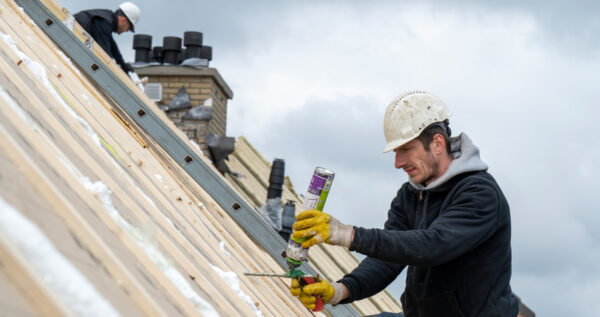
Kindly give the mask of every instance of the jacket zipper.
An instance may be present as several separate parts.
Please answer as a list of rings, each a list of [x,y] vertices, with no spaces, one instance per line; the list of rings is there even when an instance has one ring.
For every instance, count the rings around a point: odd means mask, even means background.
[[[419,201],[422,201],[423,199],[423,193],[421,190],[419,193]]]

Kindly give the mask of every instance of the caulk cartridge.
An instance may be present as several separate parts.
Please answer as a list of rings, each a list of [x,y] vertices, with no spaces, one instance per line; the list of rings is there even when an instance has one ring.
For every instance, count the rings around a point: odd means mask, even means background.
[[[309,187],[302,206],[302,210],[316,209],[317,210],[322,211],[326,200],[328,196],[335,173],[323,167],[316,167],[313,174]],[[306,260],[308,252],[308,248],[303,248],[301,243],[310,238],[295,239],[296,238],[291,237],[285,252],[285,257],[289,268],[292,270],[299,266]]]

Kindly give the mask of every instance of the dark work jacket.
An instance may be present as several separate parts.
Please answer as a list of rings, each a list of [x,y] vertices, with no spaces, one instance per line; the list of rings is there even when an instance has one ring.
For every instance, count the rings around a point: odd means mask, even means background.
[[[99,9],[92,9],[79,12],[74,15],[76,20],[94,39],[104,50],[109,55],[117,62],[126,73],[131,70],[131,67],[125,62],[115,41],[112,35],[113,32],[117,32],[118,20],[115,13],[111,10]]]
[[[463,159],[454,160],[450,169],[453,173],[431,188],[409,183],[403,185],[392,202],[384,229],[368,229],[355,227],[354,239],[350,249],[368,256],[356,269],[341,280],[349,289],[350,297],[341,303],[347,303],[374,295],[390,284],[407,265],[406,290],[400,298],[406,317],[419,316],[485,316],[518,316],[518,303],[510,289],[511,265],[511,231],[509,205],[494,178],[486,172],[488,166],[480,161],[478,151],[465,134],[461,134],[457,142],[462,144]]]

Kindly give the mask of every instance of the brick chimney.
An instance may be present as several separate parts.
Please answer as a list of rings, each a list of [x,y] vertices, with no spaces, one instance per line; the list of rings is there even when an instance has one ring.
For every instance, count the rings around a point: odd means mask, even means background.
[[[140,54],[147,60],[138,60],[133,64],[135,72],[141,77],[148,77],[148,82],[145,87],[145,91],[179,128],[193,141],[198,144],[206,156],[215,160],[214,148],[212,154],[207,141],[207,134],[213,140],[226,137],[227,111],[227,101],[233,97],[233,92],[215,68],[208,67],[208,63],[212,56],[212,47],[201,46],[201,32],[186,32],[184,41],[192,54],[203,54],[205,55],[190,56],[187,52],[180,53],[180,64],[174,64],[155,60],[154,54]],[[178,42],[171,37],[165,37],[161,51],[170,50],[171,60],[174,52],[182,49],[172,46]],[[148,45],[143,48],[149,50]],[[188,65],[191,60],[193,66]],[[136,42],[134,38],[134,47]]]

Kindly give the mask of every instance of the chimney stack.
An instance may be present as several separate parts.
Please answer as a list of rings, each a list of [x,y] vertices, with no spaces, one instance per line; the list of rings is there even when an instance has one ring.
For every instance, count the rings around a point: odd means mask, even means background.
[[[227,116],[227,101],[233,97],[233,92],[215,68],[209,67],[209,63],[212,59],[212,47],[203,45],[203,33],[196,31],[185,31],[183,37],[171,36],[162,37],[162,46],[152,46],[152,36],[144,34],[138,34],[134,36],[133,46],[136,50],[136,59],[132,66],[137,74],[148,78],[148,82],[145,86],[145,92],[167,115],[175,124],[189,139],[198,144],[204,155],[213,159],[216,166],[223,173],[228,173],[223,160],[232,150],[235,139],[226,136]]]

